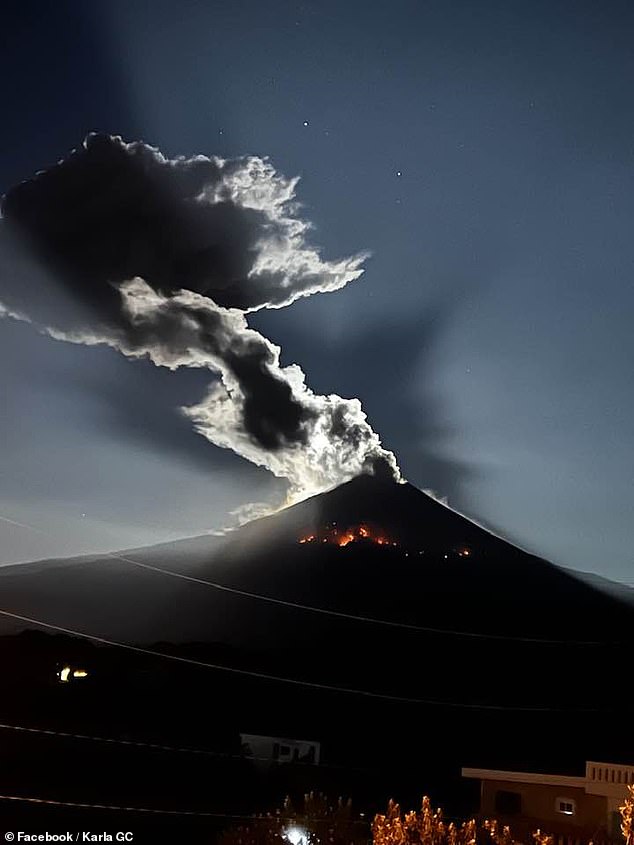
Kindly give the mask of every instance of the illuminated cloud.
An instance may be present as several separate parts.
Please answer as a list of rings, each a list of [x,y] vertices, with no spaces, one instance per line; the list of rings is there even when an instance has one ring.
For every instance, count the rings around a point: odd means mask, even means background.
[[[203,157],[167,159],[159,151],[139,142],[126,144],[118,137],[91,136],[70,157],[9,191],[3,200],[1,243],[20,242],[81,307],[57,313],[23,282],[9,289],[9,300],[0,316],[16,316],[24,309],[53,338],[84,344],[108,344],[129,357],[147,357],[158,366],[206,368],[218,376],[202,403],[182,409],[200,435],[287,480],[291,500],[337,485],[362,472],[382,472],[400,478],[394,455],[381,446],[357,399],[317,395],[306,385],[303,371],[296,365],[281,367],[280,349],[248,325],[246,314],[257,309],[283,307],[302,297],[341,288],[361,275],[363,254],[329,263],[306,240],[311,225],[299,218],[295,195],[296,181],[281,177],[266,160],[255,157],[227,160]]]

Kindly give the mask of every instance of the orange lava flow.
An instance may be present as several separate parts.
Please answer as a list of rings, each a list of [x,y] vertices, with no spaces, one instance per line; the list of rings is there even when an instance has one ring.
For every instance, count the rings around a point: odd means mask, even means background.
[[[319,542],[331,544],[340,547],[344,547],[352,543],[361,541],[370,542],[380,545],[384,545],[397,546],[396,542],[391,541],[382,533],[375,530],[370,526],[366,524],[361,524],[349,527],[344,530],[340,530],[334,524],[317,533],[304,536],[299,539],[299,543],[303,544],[307,544]]]

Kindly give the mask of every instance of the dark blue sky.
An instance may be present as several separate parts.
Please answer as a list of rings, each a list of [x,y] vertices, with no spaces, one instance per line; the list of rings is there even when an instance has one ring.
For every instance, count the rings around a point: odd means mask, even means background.
[[[278,312],[259,313],[250,322],[282,346],[284,363],[300,362],[315,391],[360,397],[373,424],[411,482],[449,497],[449,503],[558,563],[633,583],[633,321],[634,107],[634,10],[628,3],[452,2],[385,3],[111,2],[10,3],[4,7],[0,51],[3,116],[0,191],[59,160],[92,129],[153,143],[167,154],[269,155],[280,172],[302,177],[297,193],[326,258],[372,251],[364,276],[341,292],[311,297]],[[200,399],[209,376],[191,371],[172,374],[103,349],[68,346],[36,335],[29,327],[1,321],[2,387],[0,514],[53,533],[40,535],[6,523],[2,528],[2,561],[145,543],[222,526],[230,510],[278,489],[266,473],[204,442],[173,409]]]

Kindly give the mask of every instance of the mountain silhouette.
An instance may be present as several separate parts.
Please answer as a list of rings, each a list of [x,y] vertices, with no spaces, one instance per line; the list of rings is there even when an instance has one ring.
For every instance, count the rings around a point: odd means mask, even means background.
[[[187,707],[192,727],[209,723],[209,712],[230,713],[235,729],[275,736],[314,737],[324,744],[327,760],[381,765],[386,773],[457,773],[461,765],[575,767],[587,759],[613,759],[625,753],[620,736],[631,707],[619,680],[631,654],[634,608],[628,588],[606,590],[511,544],[410,485],[365,475],[222,536],[203,536],[119,553],[38,562],[0,569],[2,607],[19,615],[117,642],[136,644],[247,673],[240,675],[145,657],[170,687],[170,710],[199,702],[198,717]],[[120,664],[134,678],[135,655],[96,647],[91,660],[111,660],[108,678]],[[150,699],[133,679],[136,711],[164,714],[155,692]],[[13,620],[11,630],[38,626]],[[103,691],[95,699],[95,711],[106,701]]]
[[[301,637],[304,628],[311,632],[319,616],[174,577],[186,576],[275,599],[408,625],[494,637],[613,643],[628,637],[632,616],[631,589],[601,590],[573,572],[554,565],[519,548],[474,523],[410,485],[366,475],[265,518],[256,520],[222,537],[209,535],[117,553],[44,561],[0,569],[4,608],[67,628],[77,627],[100,636],[131,638],[146,643],[158,640],[224,642],[250,646],[257,630],[258,646],[286,640],[289,626]],[[171,575],[145,567],[167,570]],[[324,618],[328,626],[337,620]]]

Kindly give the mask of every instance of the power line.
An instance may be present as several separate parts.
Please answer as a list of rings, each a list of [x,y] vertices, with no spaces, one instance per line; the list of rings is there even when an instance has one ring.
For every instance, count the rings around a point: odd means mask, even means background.
[[[482,704],[424,699],[338,686],[275,675],[211,663],[109,639],[46,622],[32,617],[23,616],[1,608],[0,615],[34,625],[108,646],[195,666],[236,675],[295,686],[342,694],[356,695],[381,700],[410,704],[480,710],[539,712],[571,712],[571,708],[567,708]],[[604,712],[598,708],[575,708],[573,712]]]
[[[90,735],[17,725],[0,723],[0,729],[30,734],[50,736],[65,739],[88,741],[139,748],[145,748],[156,751],[203,755],[240,759],[263,761],[270,758],[263,758],[190,747],[173,746],[139,740],[131,740]]]
[[[189,747],[173,746],[139,740],[132,740],[91,735],[18,725],[0,723],[0,730],[6,730],[29,734],[49,736],[59,738],[86,741],[147,749],[155,751],[181,753],[233,759],[254,762],[280,763],[282,765],[289,765],[290,761],[275,761],[270,758],[246,754],[240,754]],[[323,769],[337,769],[349,771],[370,771],[364,768],[323,763],[312,763],[304,761],[294,760],[291,765]]]
[[[359,622],[410,630],[423,633],[429,633],[479,639],[534,643],[553,645],[608,646],[620,645],[619,642],[570,640],[524,637],[511,635],[474,632],[424,626],[337,611],[282,599],[240,589],[144,563],[116,553],[106,553],[105,556],[157,573],[205,586],[217,590],[252,599],[300,610]]]
[[[260,823],[287,822],[291,824],[301,824],[305,822],[327,822],[338,825],[368,825],[370,820],[363,818],[334,818],[328,815],[312,816],[299,812],[296,816],[284,816],[279,813],[255,814],[250,815],[190,810],[179,810],[112,805],[65,801],[26,796],[16,796],[0,794],[0,800],[64,807],[79,809],[104,810],[170,815],[230,819],[236,821],[246,821],[256,825]],[[447,816],[443,814],[442,820],[465,821],[462,817]]]
[[[0,800],[78,809],[101,810],[150,814],[227,819],[238,821],[247,821],[253,823],[271,821],[276,821],[294,823],[305,820],[312,821],[324,821],[328,817],[312,817],[301,814],[297,817],[276,815],[265,816],[223,813],[208,811],[155,808],[65,801],[28,796],[17,796],[0,794]],[[344,820],[337,820],[337,824],[366,824],[363,819]]]
[[[0,800],[41,805],[45,805],[78,809],[104,810],[124,812],[195,817],[209,817],[242,820],[251,819],[251,817],[209,812],[205,811],[177,810],[140,807],[133,807],[114,805],[81,803],[39,798],[35,797],[4,795],[0,795]]]
[[[30,525],[12,519],[5,516],[0,515],[0,520],[8,524],[19,527],[27,529],[44,535],[47,533]]]
[[[338,611],[283,599],[234,587],[148,564],[114,552],[106,552],[99,556],[117,560],[153,572],[204,586],[219,591],[296,610],[362,623],[418,632],[482,640],[502,641],[549,645],[611,647],[622,645],[617,641],[607,641],[542,638],[468,631],[427,626]],[[35,527],[1,516],[0,520],[43,534],[51,534]]]
[[[363,818],[353,819],[339,818],[335,819],[330,816],[308,816],[300,812],[295,816],[283,816],[278,813],[263,815],[254,815],[234,814],[206,811],[169,809],[140,807],[132,807],[119,805],[97,804],[81,802],[74,802],[27,796],[0,795],[0,800],[79,809],[102,810],[149,814],[226,819],[234,821],[244,821],[252,824],[282,822],[293,824],[301,824],[305,822],[329,822],[339,825],[360,825],[367,826],[369,821]]]

